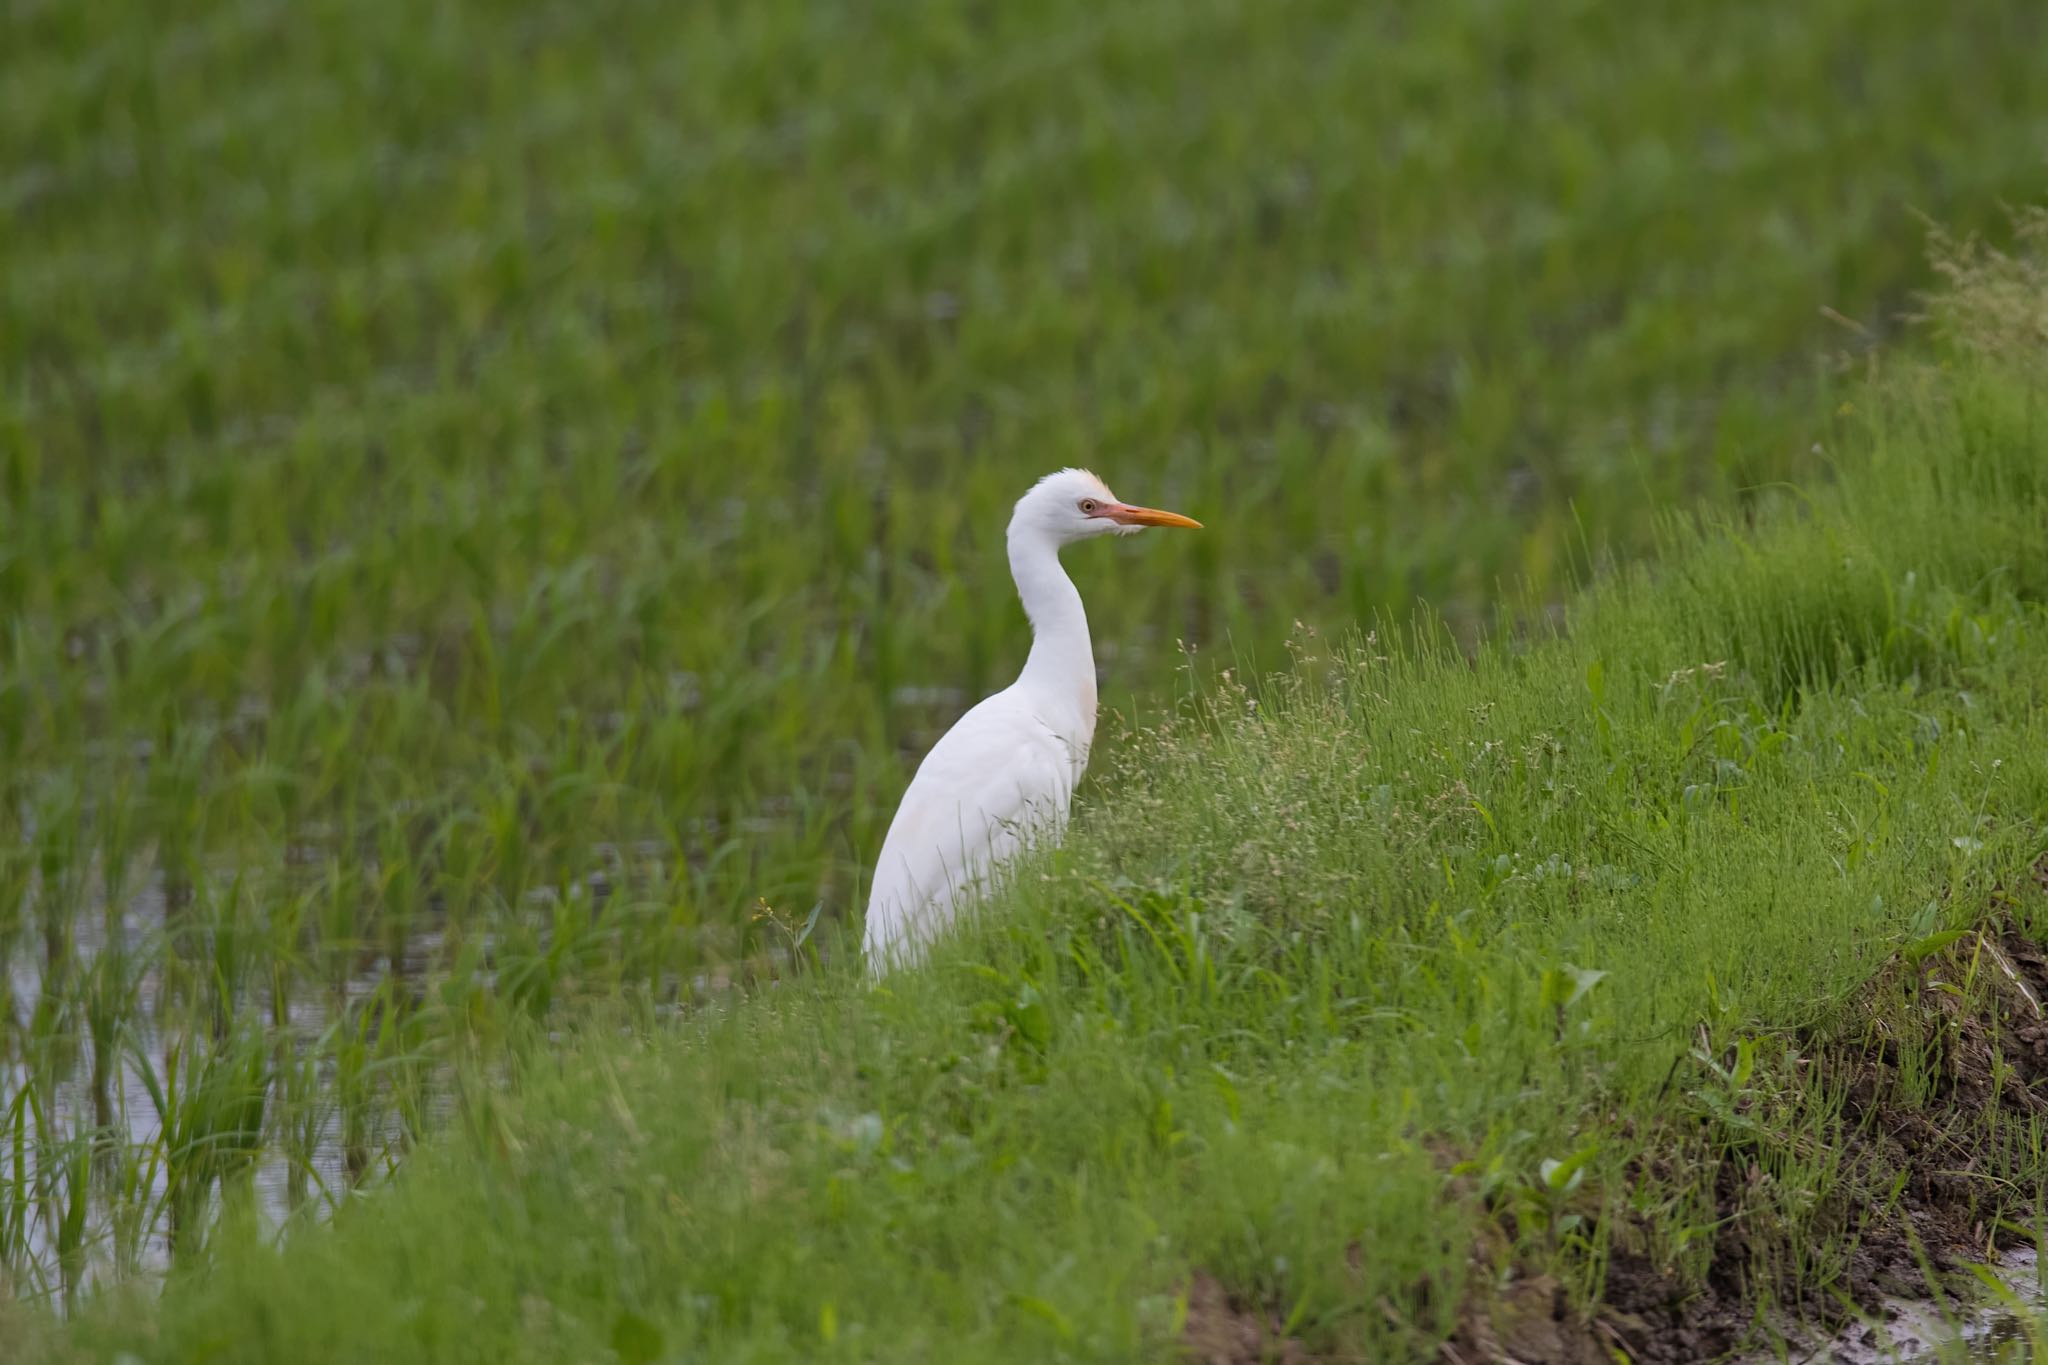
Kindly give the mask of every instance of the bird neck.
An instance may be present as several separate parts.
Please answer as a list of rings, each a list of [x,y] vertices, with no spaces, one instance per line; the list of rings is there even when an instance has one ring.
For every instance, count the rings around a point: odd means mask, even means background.
[[[1088,624],[1081,596],[1060,563],[1056,544],[1040,531],[1012,526],[1008,539],[1009,560],[1015,584],[1035,637],[1018,683],[1045,695],[1070,702],[1088,730],[1092,731],[1096,702],[1095,667]]]

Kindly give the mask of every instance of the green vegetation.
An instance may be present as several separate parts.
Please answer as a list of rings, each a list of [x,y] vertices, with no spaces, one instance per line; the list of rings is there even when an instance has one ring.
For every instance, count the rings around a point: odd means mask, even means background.
[[[1584,1299],[1622,1252],[1698,1281],[1718,1254],[1717,1157],[1757,1170],[1738,1209],[1753,1291],[1824,1306],[1845,1289],[1851,1243],[1901,1206],[1894,1168],[1847,1159],[1849,1075],[1805,1068],[1882,1034],[1896,1047],[1893,1104],[1932,1113],[1975,1154],[1978,1218],[2026,1217],[2048,1179],[2039,1123],[1961,1104],[1941,1089],[1952,1041],[1885,972],[1952,959],[1955,998],[1981,998],[2001,974],[1973,930],[1999,901],[2029,935],[2048,934],[2048,900],[2028,875],[2048,844],[2047,448],[2037,354],[1880,380],[1831,437],[1841,481],[1827,492],[1767,501],[1750,527],[1679,529],[1664,569],[1623,575],[1574,607],[1568,633],[1464,656],[1427,636],[1328,650],[1305,638],[1291,669],[1256,691],[1232,684],[1127,745],[1066,848],[1029,866],[977,929],[878,993],[847,970],[807,970],[739,1005],[631,1039],[603,1029],[533,1056],[513,1094],[471,1084],[453,1132],[389,1189],[285,1248],[222,1246],[213,1269],[154,1303],[117,1297],[86,1317],[74,1341],[164,1359],[1086,1359],[1164,1359],[1184,1325],[1191,1273],[1208,1274],[1334,1360],[1425,1356],[1454,1325],[1484,1228],[1513,1213],[1500,1265],[1554,1272]]]
[[[1953,880],[2012,874],[2030,850],[2033,445],[1988,379],[1962,418],[1913,407],[1838,504],[1795,524],[1760,487],[1825,480],[1874,399],[1839,378],[1927,281],[1916,209],[1967,230],[2035,192],[2048,117],[2038,5],[1998,0],[1932,27],[1914,6],[1850,0],[1783,6],[1189,4],[400,6],[15,6],[0,32],[0,1298],[58,1301],[220,1255],[216,1281],[179,1281],[159,1329],[192,1354],[241,1307],[305,1332],[336,1314],[418,1346],[480,1301],[511,1332],[524,1292],[558,1301],[525,1348],[744,1339],[798,1355],[882,1340],[1088,1354],[1159,1334],[1190,1264],[1300,1309],[1304,1332],[1427,1337],[1452,1307],[1411,1290],[1463,1263],[1462,1236],[1399,1240],[1438,1216],[1431,1134],[1514,1183],[1608,1130],[1586,1106],[1646,1104],[1708,996],[1719,1035],[1826,1013]],[[1210,524],[1185,542],[1075,555],[1115,708],[1147,733],[1105,749],[1076,848],[1003,913],[1020,926],[877,1002],[806,966],[838,939],[913,755],[1023,655],[997,533],[1030,478],[1068,461]],[[1322,642],[1426,598],[1466,648],[1495,624],[1505,583],[1554,608],[1593,567],[1665,547],[1674,561],[1658,587],[1610,586],[1568,640],[1460,658],[1444,637],[1333,654]],[[1957,357],[2008,351],[2040,298],[1975,257],[1949,314]],[[530,1043],[599,1026],[691,1031],[691,1046],[578,1045],[618,1092],[552,1079]],[[1338,1319],[1341,1239],[1371,1228],[1400,1321]],[[346,1225],[275,1262],[237,1249],[247,1205]],[[412,1323],[320,1258],[361,1256],[394,1284],[467,1284]],[[1673,531],[1669,510],[1699,497],[1772,523],[1755,545]],[[457,1129],[390,1198],[350,1197],[445,1120]],[[1531,1022],[1607,970],[1567,1011],[1590,1028],[1555,1056]],[[525,1213],[494,1162],[559,1162]],[[1818,905],[1779,911],[1761,838]],[[1217,699],[1210,659],[1242,658],[1256,691]],[[1579,1179],[1610,1190],[1624,1150],[1607,1135]],[[142,1309],[120,1294],[85,1330],[121,1333]],[[616,1180],[636,1196],[589,1246]],[[2004,764],[1972,789],[1962,744]],[[1255,683],[1294,637],[1290,683]]]

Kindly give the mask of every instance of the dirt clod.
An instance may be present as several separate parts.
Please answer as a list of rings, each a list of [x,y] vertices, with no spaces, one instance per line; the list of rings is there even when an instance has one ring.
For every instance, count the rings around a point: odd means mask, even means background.
[[[1182,1341],[1190,1365],[1306,1365],[1314,1359],[1301,1342],[1284,1334],[1278,1315],[1234,1298],[1215,1276],[1199,1271],[1188,1285],[1188,1311]]]
[[[1653,1181],[1669,1176],[1679,1162],[1713,1162],[1714,1240],[1704,1279],[1654,1260],[1646,1228],[1607,1227],[1608,1258],[1598,1303],[1580,1305],[1551,1274],[1514,1264],[1512,1216],[1483,1219],[1455,1331],[1440,1349],[1444,1365],[1664,1365],[1713,1360],[1756,1340],[1759,1301],[1788,1306],[1816,1341],[1851,1320],[1842,1295],[1865,1314],[1883,1315],[1888,1299],[1940,1293],[1942,1277],[2013,1242],[2031,1210],[2010,1208],[2007,1183],[1984,1178],[1991,1119],[2048,1117],[2048,955],[2011,915],[2012,902],[1994,891],[1987,921],[1934,952],[1894,957],[1829,1031],[1796,1035],[1780,1085],[1842,1096],[1839,1118],[1824,1133],[1837,1170],[1814,1221],[1851,1246],[1839,1278],[1822,1293],[1763,1267],[1797,1263],[1779,1254],[1785,1234],[1769,1215],[1762,1142],[1699,1117],[1660,1133],[1633,1133],[1648,1150],[1635,1174]],[[1276,1312],[1236,1298],[1212,1275],[1198,1274],[1189,1287],[1187,1357],[1204,1365],[1321,1361],[1302,1341],[1284,1334]],[[2048,856],[2030,874],[2048,889]],[[1443,1144],[1445,1169],[1457,1162],[1451,1145]]]

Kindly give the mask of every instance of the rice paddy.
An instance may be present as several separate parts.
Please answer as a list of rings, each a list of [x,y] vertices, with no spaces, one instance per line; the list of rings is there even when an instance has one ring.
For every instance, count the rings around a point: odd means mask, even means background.
[[[928,967],[874,990],[841,960],[836,925],[792,926],[782,974],[670,1020],[621,993],[517,1058],[449,1068],[453,1106],[395,1179],[275,1248],[257,1200],[230,1192],[206,1252],[158,1294],[137,1282],[91,1296],[68,1327],[0,1321],[54,1359],[715,1360],[1400,1359],[1570,1358],[1576,1342],[1611,1342],[1631,1360],[1803,1357],[1813,1323],[1878,1309],[1872,1292],[1953,1282],[1954,1257],[2036,1240],[2048,1172],[2037,1098],[2048,960],[2048,720],[2040,704],[2048,576],[2038,334],[2020,353],[1944,371],[1895,359],[1834,427],[1838,483],[1671,534],[1655,572],[1622,572],[1571,606],[1568,629],[1461,651],[1439,631],[1298,638],[1287,669],[1255,685],[1223,678],[1114,748],[1067,847],[1039,859]]]
[[[1930,283],[1924,220],[2005,234],[2003,200],[2038,197],[2048,125],[2037,6],[1997,1],[1930,27],[1916,7],[1864,0],[1776,6],[1454,4],[1368,13],[1329,3],[827,7],[242,4],[11,7],[0,37],[0,1067],[0,1297],[66,1313],[202,1268],[243,1229],[323,1221],[449,1132],[490,1133],[499,1105],[551,1104],[533,1061],[602,1027],[666,1035],[827,971],[910,763],[967,703],[1010,677],[1026,644],[999,547],[1008,501],[1047,468],[1089,463],[1126,496],[1201,516],[1203,536],[1072,557],[1095,626],[1114,744],[1085,795],[1144,791],[1115,755],[1211,703],[1221,667],[1251,680],[1426,601],[1462,646],[1560,607],[1611,567],[1669,549],[1674,508],[1754,509],[1780,481],[1826,482],[1868,366]],[[1789,573],[1761,603],[1702,588],[1697,666],[1750,639],[1737,768],[1811,672],[1784,640],[1896,629],[1944,667],[1972,668],[2028,635],[2030,588],[1962,601],[1956,621],[1811,597]],[[1027,1036],[1039,1015],[1014,991],[998,1008]],[[1717,777],[1690,800],[1735,806]],[[1152,1340],[1134,1317],[1102,1340]]]

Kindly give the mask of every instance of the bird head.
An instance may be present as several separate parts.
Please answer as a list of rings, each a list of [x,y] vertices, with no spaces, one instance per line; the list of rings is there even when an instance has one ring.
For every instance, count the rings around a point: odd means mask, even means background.
[[[1120,502],[1101,479],[1087,470],[1070,468],[1045,476],[1017,502],[1012,521],[1012,532],[1029,527],[1060,545],[1108,534],[1132,534],[1148,526],[1199,528],[1201,523],[1177,513]]]

